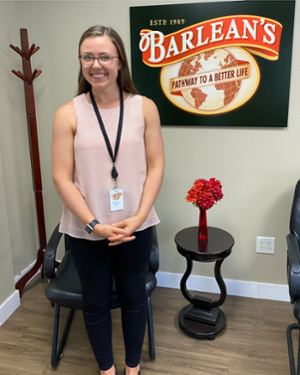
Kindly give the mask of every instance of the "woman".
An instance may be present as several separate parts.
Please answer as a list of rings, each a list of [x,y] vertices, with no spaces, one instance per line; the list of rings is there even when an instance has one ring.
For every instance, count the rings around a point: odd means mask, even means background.
[[[115,30],[101,26],[93,26],[82,35],[79,45],[80,70],[77,98],[57,109],[53,127],[52,160],[52,170],[54,185],[64,204],[60,231],[71,236],[70,243],[71,249],[81,282],[83,297],[83,313],[87,332],[102,375],[114,375],[118,372],[115,367],[112,351],[112,339],[110,309],[112,278],[114,273],[122,310],[122,322],[126,354],[124,375],[140,375],[140,360],[145,330],[147,309],[145,290],[145,278],[151,244],[151,227],[159,222],[153,206],[162,183],[164,164],[164,152],[158,111],[152,100],[138,95],[130,76],[124,45],[120,37]]]

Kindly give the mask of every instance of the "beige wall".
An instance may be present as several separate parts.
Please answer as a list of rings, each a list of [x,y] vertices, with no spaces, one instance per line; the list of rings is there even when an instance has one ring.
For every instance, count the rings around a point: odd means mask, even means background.
[[[166,172],[161,192],[155,205],[161,220],[159,227],[160,259],[160,272],[181,273],[185,270],[185,261],[177,253],[174,242],[175,233],[186,226],[197,225],[199,212],[192,205],[185,202],[184,197],[196,178],[216,177],[223,183],[224,199],[208,212],[208,225],[224,228],[236,238],[233,253],[222,266],[224,278],[229,279],[280,284],[286,284],[286,237],[294,185],[299,178],[300,162],[300,135],[299,116],[300,74],[296,63],[300,58],[299,44],[300,40],[300,8],[297,2],[296,9],[290,104],[288,127],[283,129],[270,128],[190,127],[186,123],[181,127],[163,127],[166,155]],[[10,247],[14,276],[34,261],[37,247],[34,202],[31,185],[31,180],[22,82],[10,72],[11,68],[20,69],[20,58],[7,46],[11,43],[20,46],[19,30],[22,26],[28,29],[29,42],[42,47],[32,59],[33,68],[41,69],[44,73],[34,82],[43,180],[47,238],[59,220],[62,204],[52,185],[50,167],[51,128],[55,109],[75,96],[78,66],[77,55],[77,46],[80,35],[89,26],[98,23],[115,27],[122,35],[130,58],[129,6],[182,3],[186,1],[123,1],[32,1],[0,2],[1,58],[1,83],[0,90],[1,116],[1,146],[7,219],[9,225]],[[276,238],[275,256],[255,254],[256,236],[270,236]],[[211,277],[211,265],[196,265],[192,273]]]

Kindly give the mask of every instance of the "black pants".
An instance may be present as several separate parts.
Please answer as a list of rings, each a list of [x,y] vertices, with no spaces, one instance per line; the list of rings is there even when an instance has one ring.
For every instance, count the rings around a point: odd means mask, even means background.
[[[126,355],[126,364],[130,367],[135,367],[139,364],[143,345],[147,315],[147,302],[145,290],[145,282],[152,240],[152,227],[135,233],[136,239],[120,245],[109,247],[107,240],[93,241],[75,238],[70,238],[70,246],[82,286],[83,302],[83,314],[87,333],[97,361],[101,370],[106,371],[113,365],[114,361],[112,350],[112,327],[110,311],[110,303],[112,291],[112,278],[114,274],[119,298],[121,303],[123,332]]]

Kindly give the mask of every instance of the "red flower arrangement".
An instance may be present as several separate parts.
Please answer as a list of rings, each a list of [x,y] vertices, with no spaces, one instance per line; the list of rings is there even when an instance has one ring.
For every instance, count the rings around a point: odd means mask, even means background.
[[[196,206],[203,210],[207,210],[211,208],[216,202],[223,198],[222,187],[221,182],[215,179],[216,178],[212,178],[208,180],[204,179],[197,179],[192,187],[188,192],[186,199],[187,202],[192,202]]]

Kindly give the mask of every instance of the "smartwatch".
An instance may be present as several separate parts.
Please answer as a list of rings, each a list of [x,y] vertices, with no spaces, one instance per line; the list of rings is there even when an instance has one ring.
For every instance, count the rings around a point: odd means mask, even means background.
[[[89,234],[91,234],[96,224],[98,224],[100,223],[96,220],[94,220],[92,221],[85,226],[85,231]]]

